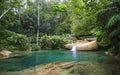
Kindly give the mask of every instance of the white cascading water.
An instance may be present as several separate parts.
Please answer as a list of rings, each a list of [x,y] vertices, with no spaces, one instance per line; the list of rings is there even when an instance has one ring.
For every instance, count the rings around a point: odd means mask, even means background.
[[[73,46],[71,50],[72,51],[76,51],[76,46]]]
[[[73,58],[76,60],[77,58],[76,50],[76,46],[72,46],[72,50],[71,48]]]

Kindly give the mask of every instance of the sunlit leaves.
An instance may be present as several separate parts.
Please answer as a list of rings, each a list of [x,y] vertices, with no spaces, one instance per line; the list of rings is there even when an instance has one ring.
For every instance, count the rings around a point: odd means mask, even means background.
[[[56,12],[56,11],[59,12],[66,12],[67,10],[67,6],[64,4],[58,4],[53,6],[53,11]]]
[[[72,10],[73,14],[72,12],[73,15],[71,17],[72,21],[72,25],[75,25],[76,25],[76,21],[77,19],[77,24],[78,26],[74,26],[76,27],[73,26],[73,30],[74,29],[76,28],[77,31],[79,31],[77,34],[89,34],[87,35],[91,34],[91,31],[96,23],[95,20],[96,20],[95,15],[95,14],[97,11],[98,9],[99,11],[99,4],[100,4],[97,0],[91,1],[93,0],[79,0],[75,1],[77,0],[72,0],[72,4],[73,4],[72,8],[73,12]],[[78,27],[80,26],[79,25],[81,25],[83,26]],[[78,29],[81,28],[81,30]],[[82,33],[78,33],[80,32],[81,32]],[[73,33],[75,34],[77,33]]]

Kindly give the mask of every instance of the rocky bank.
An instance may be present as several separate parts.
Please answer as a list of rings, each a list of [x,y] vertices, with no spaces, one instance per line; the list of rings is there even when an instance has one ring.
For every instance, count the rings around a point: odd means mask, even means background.
[[[120,75],[120,65],[118,64],[104,64],[93,62],[54,62],[56,63],[51,63],[37,66],[33,68],[21,71],[11,72],[0,72],[0,75]]]

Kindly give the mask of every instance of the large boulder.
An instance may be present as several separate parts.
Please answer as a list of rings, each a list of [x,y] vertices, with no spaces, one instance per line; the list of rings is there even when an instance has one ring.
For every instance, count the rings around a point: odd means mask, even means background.
[[[0,53],[2,56],[2,58],[8,58],[12,52],[7,50],[2,50]]]
[[[77,50],[94,50],[98,49],[98,46],[96,41],[91,41],[93,42],[89,42],[79,45],[79,43],[76,47]]]
[[[96,41],[93,41],[89,42],[86,40],[79,40],[74,43],[70,44],[66,44],[65,47],[65,48],[70,49],[72,49],[73,46],[76,46],[76,50],[94,50],[98,49],[98,45]]]

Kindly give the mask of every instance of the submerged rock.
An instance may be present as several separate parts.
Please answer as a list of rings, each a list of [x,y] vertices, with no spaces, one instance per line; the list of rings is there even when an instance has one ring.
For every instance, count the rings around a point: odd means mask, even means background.
[[[119,72],[120,68],[120,65],[114,64],[104,64],[93,62],[54,62],[56,63],[52,63],[36,66],[35,68],[31,68],[26,70],[13,72],[0,72],[0,75],[120,75],[120,70]]]

